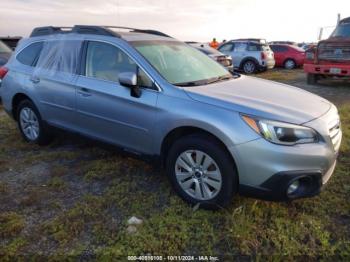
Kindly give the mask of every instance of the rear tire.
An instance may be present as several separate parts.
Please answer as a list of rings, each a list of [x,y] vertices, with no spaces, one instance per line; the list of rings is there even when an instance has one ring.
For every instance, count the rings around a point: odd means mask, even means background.
[[[45,145],[51,142],[52,136],[49,129],[44,122],[43,122],[39,112],[35,106],[32,101],[26,99],[20,102],[17,109],[17,113],[18,127],[24,140],[30,143],[34,143],[40,145]]]
[[[238,177],[234,163],[228,152],[216,141],[208,136],[199,134],[195,134],[184,137],[174,143],[170,149],[166,161],[166,172],[170,180],[173,187],[183,200],[193,205],[199,204],[200,207],[206,209],[217,209],[228,205],[238,189]]]
[[[309,73],[307,75],[307,84],[311,85],[315,85],[316,84],[318,79],[318,75],[317,74],[313,74]]]
[[[254,61],[250,60],[245,61],[242,65],[242,69],[245,74],[251,74],[256,73],[257,69],[257,65]]]
[[[284,63],[284,68],[290,70],[296,68],[296,62],[292,59],[287,59]]]

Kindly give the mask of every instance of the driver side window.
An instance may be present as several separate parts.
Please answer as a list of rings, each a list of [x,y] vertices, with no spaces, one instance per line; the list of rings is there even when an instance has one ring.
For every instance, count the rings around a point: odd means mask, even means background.
[[[137,74],[138,84],[141,87],[149,88],[153,89],[154,87],[153,82],[141,68],[138,68],[137,64],[124,52],[120,49],[110,44],[101,42],[91,41],[87,45],[86,61],[85,76],[93,78],[115,82],[119,83],[119,74],[126,72],[132,72]]]

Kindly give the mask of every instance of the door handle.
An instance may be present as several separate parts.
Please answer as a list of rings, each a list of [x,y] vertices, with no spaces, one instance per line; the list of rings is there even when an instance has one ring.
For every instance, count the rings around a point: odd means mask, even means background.
[[[34,76],[30,78],[30,81],[35,84],[39,83],[40,82],[40,78],[38,77],[34,77]]]
[[[78,90],[78,94],[79,94],[84,97],[88,97],[92,95],[91,94],[89,90],[90,89],[85,88],[81,88],[79,92]]]

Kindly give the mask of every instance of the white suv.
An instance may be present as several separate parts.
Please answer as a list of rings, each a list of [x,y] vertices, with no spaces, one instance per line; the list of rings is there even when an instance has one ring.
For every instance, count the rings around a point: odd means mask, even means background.
[[[233,60],[234,67],[242,71],[247,74],[251,74],[260,71],[264,71],[268,69],[272,69],[275,65],[274,53],[270,48],[268,44],[256,41],[246,40],[232,40],[221,45],[218,49],[221,52],[232,57],[234,61]]]

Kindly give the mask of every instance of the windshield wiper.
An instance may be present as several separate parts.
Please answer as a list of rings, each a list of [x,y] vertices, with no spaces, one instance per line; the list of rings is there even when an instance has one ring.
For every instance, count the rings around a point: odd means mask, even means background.
[[[229,75],[225,75],[223,76],[217,77],[213,79],[206,82],[205,84],[210,84],[222,81],[228,80],[233,78],[233,76]]]
[[[193,82],[189,82],[177,83],[174,85],[178,86],[187,87],[191,86],[195,86],[202,85],[202,82],[200,81],[191,81]]]

